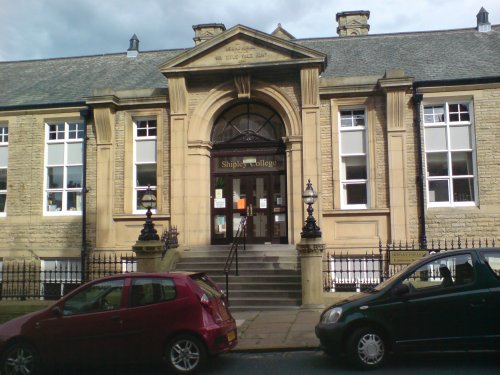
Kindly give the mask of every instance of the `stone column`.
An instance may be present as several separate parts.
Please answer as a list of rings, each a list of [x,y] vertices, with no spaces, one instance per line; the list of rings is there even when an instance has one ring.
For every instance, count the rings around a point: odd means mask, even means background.
[[[189,241],[189,221],[186,212],[187,203],[189,198],[187,188],[187,179],[189,176],[187,169],[187,130],[188,126],[187,109],[188,94],[187,91],[185,77],[181,76],[174,76],[168,78],[171,115],[170,119],[171,133],[171,157],[170,162],[171,166],[170,187],[171,215],[171,222],[178,226],[179,232],[186,234],[183,237],[184,241]]]
[[[324,308],[323,293],[323,279],[322,264],[325,245],[321,237],[316,238],[302,238],[300,242],[297,244],[297,248],[301,261],[302,283],[302,308]]]
[[[389,174],[389,196],[391,227],[390,236],[392,240],[399,241],[408,239],[409,233],[408,213],[409,207],[407,193],[408,180],[407,151],[406,146],[407,130],[405,126],[405,111],[408,105],[407,92],[411,86],[412,82],[412,78],[406,77],[404,71],[399,69],[393,69],[386,72],[385,78],[379,80],[380,87],[383,88],[386,94],[387,116],[387,142]]]
[[[114,245],[113,207],[114,195],[114,188],[113,172],[115,155],[113,142],[114,134],[113,128],[115,120],[115,113],[113,107],[100,107],[94,109],[94,121],[96,133],[97,145],[97,154],[96,205],[96,215],[97,219],[96,228],[96,249],[106,249]]]

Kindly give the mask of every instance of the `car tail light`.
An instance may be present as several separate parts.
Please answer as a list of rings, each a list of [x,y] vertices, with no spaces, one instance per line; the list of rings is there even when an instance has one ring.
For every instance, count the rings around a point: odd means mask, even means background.
[[[211,301],[209,297],[204,293],[200,298],[200,302],[205,309],[209,312],[214,319],[216,323],[218,323],[222,321],[222,319],[218,311],[213,307],[215,307],[213,301]]]

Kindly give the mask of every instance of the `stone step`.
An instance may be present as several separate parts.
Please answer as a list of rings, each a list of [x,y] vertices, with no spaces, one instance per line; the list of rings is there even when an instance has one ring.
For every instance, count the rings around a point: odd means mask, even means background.
[[[282,245],[248,245],[246,250],[238,249],[238,276],[236,276],[236,264],[233,262],[229,275],[228,295],[231,309],[235,310],[295,308],[300,305],[301,297],[301,280],[300,261],[294,246]],[[226,287],[226,276],[224,269],[230,246],[206,246],[193,248],[180,253],[180,258],[176,265],[176,270],[183,271],[205,271],[224,291]]]

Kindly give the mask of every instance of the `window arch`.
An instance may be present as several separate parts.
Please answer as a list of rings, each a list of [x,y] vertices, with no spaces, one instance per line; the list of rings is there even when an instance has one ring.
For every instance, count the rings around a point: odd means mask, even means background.
[[[279,114],[274,110],[268,106],[260,103],[251,102],[247,103],[239,103],[229,108],[220,115],[216,121],[213,129],[211,139],[214,145],[244,145],[249,146],[252,144],[274,144],[282,142],[282,138],[284,135],[284,124]]]

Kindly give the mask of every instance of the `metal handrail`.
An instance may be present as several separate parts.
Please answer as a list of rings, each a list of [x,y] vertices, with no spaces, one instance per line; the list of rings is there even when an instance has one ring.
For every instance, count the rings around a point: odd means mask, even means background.
[[[233,240],[225,265],[224,269],[226,285],[225,292],[226,298],[229,305],[229,275],[234,260],[236,260],[235,266],[236,268],[235,275],[239,276],[238,251],[238,247],[242,238],[243,240],[243,250],[246,250],[246,234],[247,216],[244,216],[241,220],[236,233]]]

